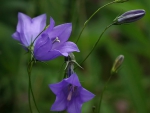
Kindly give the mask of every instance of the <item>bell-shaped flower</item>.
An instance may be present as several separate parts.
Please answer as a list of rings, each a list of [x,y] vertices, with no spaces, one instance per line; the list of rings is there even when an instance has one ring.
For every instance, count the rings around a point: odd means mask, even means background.
[[[21,44],[22,45],[26,48],[30,46],[35,39],[45,27],[46,25],[46,14],[43,14],[34,18],[30,18],[30,17],[22,13],[18,13],[18,21],[17,28],[15,33],[13,33],[12,37],[16,40],[18,40]]]
[[[53,111],[60,111],[67,110],[68,113],[81,113],[81,110],[82,104],[92,99],[95,95],[88,91],[82,87],[76,74],[75,73],[70,76],[70,77],[65,79],[58,83],[54,84],[50,84],[49,86],[52,91],[56,96],[56,99],[50,110]]]
[[[50,26],[40,35],[35,44],[34,49],[34,58],[37,60],[42,61],[46,61],[51,60],[59,56],[68,56],[69,53],[74,52],[74,51],[79,52],[79,50],[76,44],[72,42],[66,41],[69,39],[72,29],[72,25],[71,23],[67,23],[56,26],[54,21],[51,17],[50,19]]]

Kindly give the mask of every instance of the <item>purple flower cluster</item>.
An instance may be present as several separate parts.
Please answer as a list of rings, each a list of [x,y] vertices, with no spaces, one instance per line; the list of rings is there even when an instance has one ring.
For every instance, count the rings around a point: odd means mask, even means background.
[[[74,69],[74,62],[75,64],[74,56],[71,52],[79,52],[79,50],[76,44],[67,40],[69,39],[72,29],[72,25],[71,23],[67,23],[56,26],[54,21],[51,17],[50,20],[50,25],[46,27],[46,16],[45,14],[38,16],[34,18],[30,18],[30,17],[22,13],[18,13],[18,22],[16,31],[12,36],[15,40],[19,41],[21,44],[26,50],[30,51],[33,56],[36,60],[42,61],[46,61],[54,59],[59,56],[64,56],[71,60],[72,60],[72,62],[68,61],[66,79],[64,79],[60,82],[55,84],[50,84],[49,86],[52,91],[56,96],[56,99],[54,103],[51,108],[51,111],[61,111],[66,110],[70,113],[81,113],[81,110],[82,104],[92,99],[95,95],[83,88],[80,83],[77,75],[75,74]]]
[[[79,52],[79,50],[76,44],[72,42],[66,41],[69,39],[72,29],[72,25],[71,23],[67,23],[56,26],[54,21],[51,17],[50,20],[50,24],[46,29],[46,16],[45,14],[38,16],[34,18],[30,18],[30,17],[22,13],[18,13],[18,22],[16,31],[12,36],[14,39],[19,41],[24,48],[31,51],[35,59],[41,61],[46,61],[51,60],[59,56],[68,56],[69,53],[74,52]]]

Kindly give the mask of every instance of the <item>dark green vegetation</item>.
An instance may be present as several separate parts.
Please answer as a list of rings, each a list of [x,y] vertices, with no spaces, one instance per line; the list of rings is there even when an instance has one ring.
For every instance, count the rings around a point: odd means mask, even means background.
[[[150,0],[140,0],[136,1],[130,0],[130,2],[114,4],[103,9],[93,17],[84,30],[78,43],[79,48],[81,52],[75,54],[77,62],[80,63],[90,51],[104,28],[112,22],[114,18],[128,10],[137,9],[145,9],[146,13],[145,17],[136,22],[129,24],[117,26],[113,26],[107,30],[95,50],[85,62],[82,66],[85,70],[76,69],[76,71],[79,76],[82,86],[97,95],[93,100],[83,105],[82,112],[85,113],[92,113],[92,106],[97,106],[97,101],[106,82],[110,74],[111,68],[115,59],[118,55],[122,54],[126,57],[119,73],[113,76],[103,96],[101,109],[101,113],[150,113]],[[95,11],[101,6],[111,1],[109,0],[1,0],[0,5],[0,113],[29,113],[28,98],[28,76],[26,71],[28,60],[28,56],[23,48],[16,41],[11,38],[11,34],[16,30],[18,12],[22,12],[32,17],[37,16],[46,12],[48,19],[51,15],[54,19],[57,25],[68,22],[72,22],[73,26],[72,34],[70,40],[75,42],[84,23],[90,16]],[[50,113],[50,107],[55,99],[55,95],[49,90],[48,84],[60,81],[63,76],[63,70],[62,66],[64,59],[62,56],[54,60],[44,63],[37,62],[33,67],[31,79],[32,79],[32,85],[39,110],[43,113]],[[36,112],[34,103],[32,107]],[[49,23],[49,18],[46,22]]]

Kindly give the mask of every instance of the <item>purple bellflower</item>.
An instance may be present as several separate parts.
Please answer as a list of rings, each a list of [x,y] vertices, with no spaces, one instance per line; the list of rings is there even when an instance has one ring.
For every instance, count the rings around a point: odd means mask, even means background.
[[[16,32],[11,36],[16,40],[18,40],[25,49],[30,51],[33,55],[36,60],[42,61],[46,61],[51,60],[59,56],[68,56],[69,53],[74,52],[79,52],[79,50],[76,44],[72,42],[66,41],[69,39],[72,29],[72,24],[70,23],[63,24],[56,26],[54,21],[51,17],[50,22],[50,26],[48,26],[46,30],[44,29],[46,26],[46,14],[41,15],[34,18],[30,18],[30,17],[22,13],[18,13],[18,22]]]
[[[50,19],[50,25],[40,36],[37,40],[34,47],[34,56],[36,60],[44,61],[51,60],[59,56],[66,56],[70,55],[68,54],[75,51],[78,52],[79,52],[79,50],[76,44],[72,42],[66,41],[69,39],[72,29],[72,25],[71,23],[67,23],[56,26],[54,21],[51,17]]]
[[[31,44],[42,30],[45,28],[46,24],[46,14],[43,14],[34,18],[30,18],[30,17],[22,13],[18,13],[18,21],[17,28],[15,33],[13,33],[12,37],[16,40],[18,40],[23,46],[24,47],[26,48],[30,46]]]
[[[51,108],[51,111],[60,111],[67,110],[68,113],[81,113],[81,110],[82,104],[92,99],[95,95],[88,91],[82,87],[76,74],[75,73],[70,76],[70,77],[65,79],[58,83],[54,84],[50,84],[49,86],[52,91],[56,96],[56,99],[54,103]]]

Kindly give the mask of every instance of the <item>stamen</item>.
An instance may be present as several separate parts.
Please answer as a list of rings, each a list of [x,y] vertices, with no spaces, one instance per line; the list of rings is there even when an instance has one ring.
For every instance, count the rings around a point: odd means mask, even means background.
[[[68,90],[69,91],[70,91],[72,87],[71,83],[70,85],[69,83]]]
[[[70,101],[72,96],[72,91],[70,91],[68,95],[67,100]]]
[[[55,42],[59,42],[60,44],[60,41],[58,37],[56,37],[54,41],[51,43],[54,44]]]

